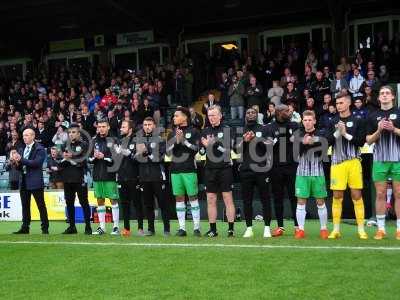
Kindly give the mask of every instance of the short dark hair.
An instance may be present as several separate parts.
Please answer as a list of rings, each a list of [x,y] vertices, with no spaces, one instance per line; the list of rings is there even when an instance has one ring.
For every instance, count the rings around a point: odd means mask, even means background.
[[[181,112],[182,114],[186,116],[188,124],[190,122],[191,116],[189,109],[185,108],[187,107],[178,106],[176,110],[177,111]]]
[[[126,123],[127,124],[129,129],[134,129],[134,124],[132,120],[123,120],[122,123]]]
[[[73,124],[70,124],[69,129],[74,129],[75,128],[80,129],[80,128],[79,124],[75,123],[71,123]]]
[[[147,117],[142,121],[145,122],[143,121],[153,122],[155,125],[155,121],[153,117]]]
[[[351,98],[348,94],[347,92],[340,92],[336,97],[336,99],[344,98],[348,98],[346,99],[351,100]]]
[[[97,124],[104,123],[109,124],[109,121],[106,119],[101,119],[97,121]]]

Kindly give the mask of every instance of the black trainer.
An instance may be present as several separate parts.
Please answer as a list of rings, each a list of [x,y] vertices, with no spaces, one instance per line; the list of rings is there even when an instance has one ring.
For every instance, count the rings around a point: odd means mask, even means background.
[[[21,228],[17,231],[12,233],[15,234],[29,234],[29,229],[25,228]]]
[[[201,233],[199,229],[195,229],[193,232],[193,235],[196,237],[201,237]]]
[[[90,226],[86,226],[85,228],[85,232],[83,232],[87,235],[92,235],[92,228]]]
[[[187,234],[185,230],[181,229],[179,229],[176,234],[176,236],[183,237],[187,236]]]
[[[234,237],[234,230],[228,230],[228,234],[227,237]]]
[[[218,232],[210,230],[206,232],[205,236],[208,237],[212,237],[210,238],[216,237],[218,236]]]
[[[71,227],[71,226],[67,228],[62,234],[77,234],[77,230],[75,226]]]

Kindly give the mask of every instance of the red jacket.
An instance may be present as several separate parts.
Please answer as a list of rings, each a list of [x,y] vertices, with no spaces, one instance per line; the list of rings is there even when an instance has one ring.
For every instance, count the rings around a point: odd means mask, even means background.
[[[99,103],[99,107],[102,109],[106,108],[107,106],[111,104],[113,105],[117,104],[118,100],[114,95],[104,95],[102,99],[101,99]]]

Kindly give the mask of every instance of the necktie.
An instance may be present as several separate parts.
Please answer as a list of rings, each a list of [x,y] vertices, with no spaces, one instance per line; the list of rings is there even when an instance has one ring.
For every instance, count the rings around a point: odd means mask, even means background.
[[[30,146],[27,146],[24,151],[24,155],[23,155],[25,159],[28,159],[30,152]]]

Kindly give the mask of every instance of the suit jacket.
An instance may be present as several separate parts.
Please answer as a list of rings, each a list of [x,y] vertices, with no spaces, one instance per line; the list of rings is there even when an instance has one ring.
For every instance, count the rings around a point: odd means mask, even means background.
[[[86,117],[82,115],[81,120],[82,128],[88,132],[91,136],[94,136],[96,132],[96,128],[92,125],[94,124],[96,120],[92,113],[91,113]]]
[[[44,161],[46,157],[46,152],[42,145],[36,142],[32,146],[28,159],[25,159],[23,156],[26,145],[25,145],[18,150],[18,152],[21,156],[21,161],[19,167],[21,170],[20,182],[20,186],[22,186],[23,177],[25,177],[26,190],[36,190],[44,188],[43,174],[42,170]],[[24,165],[26,168],[26,174],[23,174]]]
[[[332,81],[330,86],[330,90],[332,94],[335,94],[341,91],[336,90],[337,82],[337,80],[336,79]],[[344,89],[348,90],[349,88],[348,82],[344,79],[342,78],[340,81],[340,89]]]
[[[39,130],[36,130],[36,141],[41,144],[45,147],[49,147],[53,136],[48,129],[44,129],[40,134]]]

